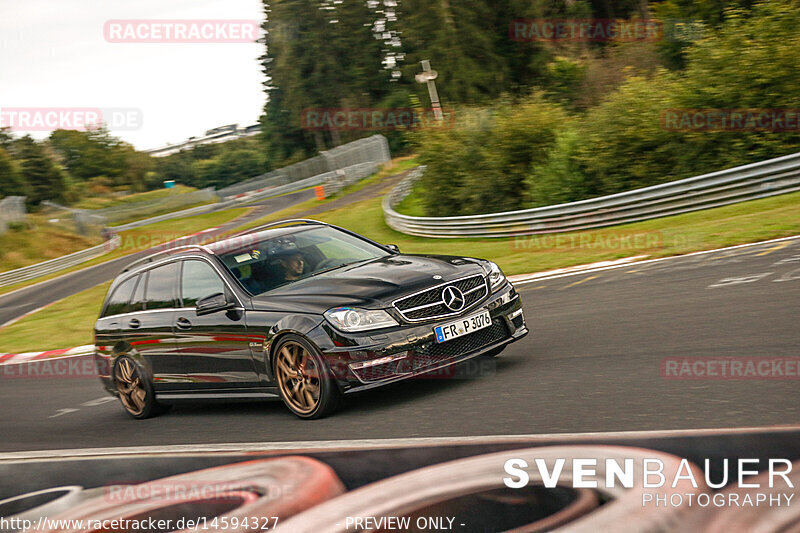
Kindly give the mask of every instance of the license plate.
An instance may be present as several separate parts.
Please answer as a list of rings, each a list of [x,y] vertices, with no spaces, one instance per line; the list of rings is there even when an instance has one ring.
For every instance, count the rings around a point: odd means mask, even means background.
[[[489,310],[482,310],[480,312],[434,328],[434,332],[438,343],[442,343],[469,334],[473,332],[491,326],[491,320]]]

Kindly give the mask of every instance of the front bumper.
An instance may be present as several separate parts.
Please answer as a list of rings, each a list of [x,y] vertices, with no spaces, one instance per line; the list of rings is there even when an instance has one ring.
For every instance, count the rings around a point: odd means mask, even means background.
[[[325,339],[313,339],[322,350],[330,369],[343,392],[351,393],[426,374],[457,364],[520,339],[528,333],[519,296],[511,285],[507,284],[481,303],[458,316],[422,324],[406,324],[385,332],[376,332],[369,336],[346,336],[327,325],[323,325]],[[478,312],[488,308],[492,322],[491,326],[442,343],[437,343],[434,333],[434,327]]]

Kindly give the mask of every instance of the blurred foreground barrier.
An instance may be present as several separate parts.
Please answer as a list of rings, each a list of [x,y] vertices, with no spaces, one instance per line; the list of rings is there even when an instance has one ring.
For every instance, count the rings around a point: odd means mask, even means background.
[[[757,475],[744,478],[743,483],[750,487],[739,487],[735,482],[714,495],[723,502],[736,501],[736,505],[721,506],[717,505],[700,508],[683,523],[681,530],[708,533],[725,533],[735,531],[741,531],[771,533],[800,533],[800,506],[795,502],[783,504],[788,491],[797,496],[800,492],[800,461],[794,461],[788,473],[783,465],[776,466],[775,471],[787,473],[781,475],[782,479],[774,479],[771,465],[769,470]],[[758,502],[755,506],[742,504],[740,507],[738,503],[747,501]],[[793,485],[793,490],[787,490],[787,481]],[[777,500],[782,505],[774,505]]]
[[[409,176],[384,198],[383,209],[386,222],[393,229],[411,235],[439,238],[480,237],[502,237],[572,231],[594,228],[651,219],[782,194],[800,190],[800,152],[777,158],[703,175],[621,193],[564,204],[514,211],[477,215],[442,217],[417,217],[399,214],[393,209],[410,191],[414,181],[421,177],[423,168]]]
[[[215,531],[242,532],[274,529],[276,524],[344,492],[345,487],[330,467],[314,459],[298,456],[289,456],[280,458],[257,460],[216,467],[138,484],[122,482],[104,486],[101,494],[59,514],[51,515],[37,530],[41,532],[99,533],[103,531]],[[154,529],[146,524],[159,524]]]
[[[10,285],[43,276],[68,268],[75,266],[94,258],[102,255],[116,248],[120,245],[121,239],[115,235],[112,239],[102,244],[71,254],[33,265],[13,270],[0,273],[0,287]]]
[[[32,521],[67,510],[81,501],[82,487],[78,486],[61,486],[28,493],[5,499],[0,501],[0,517],[4,517],[8,523],[15,519],[20,522],[27,520]],[[0,532],[5,533],[14,531],[14,529],[0,525]]]
[[[643,475],[649,461],[657,461],[665,472],[676,472],[681,464],[681,458],[658,451],[631,447],[574,445],[529,448],[477,456],[425,467],[364,486],[321,504],[278,524],[277,532],[306,533],[327,533],[381,529],[377,527],[360,527],[352,521],[354,517],[380,517],[409,518],[403,530],[413,532],[436,529],[430,526],[437,519],[456,516],[459,522],[447,529],[469,531],[507,531],[522,532],[555,531],[572,533],[667,531],[690,511],[687,505],[655,508],[643,506],[643,498],[648,492]],[[503,480],[505,462],[514,459],[523,459],[528,463],[529,485],[516,489],[506,487]],[[627,459],[632,465],[631,487],[607,486],[608,464],[624,465]],[[665,496],[705,493],[703,488],[695,488],[686,477],[657,489]],[[595,460],[585,472],[581,482],[597,485],[595,489],[573,488],[572,460]],[[558,460],[565,464],[553,488],[543,488],[546,481],[537,470],[537,460],[545,462],[550,473]],[[704,475],[695,465],[685,462],[697,480]]]

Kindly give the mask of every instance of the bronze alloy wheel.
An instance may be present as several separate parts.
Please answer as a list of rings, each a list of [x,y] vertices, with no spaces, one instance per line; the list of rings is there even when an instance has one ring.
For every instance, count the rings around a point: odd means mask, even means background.
[[[340,391],[318,350],[315,346],[304,338],[293,334],[287,334],[276,344],[273,359],[273,369],[280,395],[285,404],[296,416],[306,419],[315,419],[324,417],[336,410],[342,400]]]
[[[316,361],[302,345],[292,340],[282,345],[276,359],[276,377],[284,399],[290,406],[294,410],[300,414],[310,414],[316,409],[320,401],[321,383],[321,373]]]
[[[123,358],[118,363],[115,374],[117,391],[124,406],[133,416],[141,415],[146,406],[146,390],[138,370],[132,362],[128,358]]]
[[[121,356],[116,363],[114,373],[114,383],[120,399],[123,406],[132,417],[139,419],[145,419],[165,411],[167,407],[162,405],[157,402],[151,383],[136,362],[127,356]]]

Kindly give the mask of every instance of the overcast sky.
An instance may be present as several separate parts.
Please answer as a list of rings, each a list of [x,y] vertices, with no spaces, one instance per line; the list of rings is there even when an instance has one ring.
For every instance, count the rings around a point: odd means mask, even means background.
[[[124,19],[243,19],[261,21],[263,14],[260,0],[0,0],[0,108],[133,108],[141,110],[143,122],[141,128],[130,131],[117,130],[111,132],[140,149],[154,148],[202,134],[209,128],[236,122],[242,126],[256,123],[264,105],[263,76],[257,58],[263,53],[263,45],[252,43],[113,43],[106,40],[103,32],[105,21]],[[39,132],[32,135],[40,139],[48,134]]]

